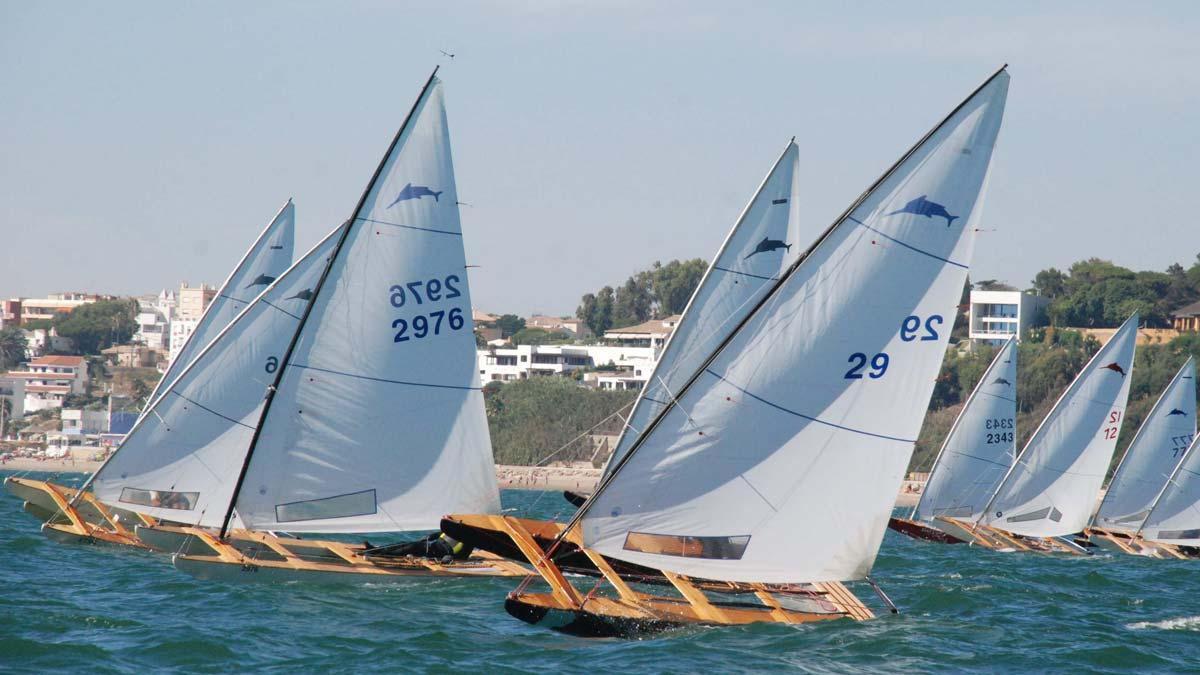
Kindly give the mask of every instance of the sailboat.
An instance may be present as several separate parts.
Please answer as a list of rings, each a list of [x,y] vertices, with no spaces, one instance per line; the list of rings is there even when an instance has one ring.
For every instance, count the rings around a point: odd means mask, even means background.
[[[1136,343],[1138,316],[1134,313],[1084,367],[1044,419],[976,519],[941,518],[939,525],[945,532],[978,546],[1005,551],[1028,551],[1085,555],[1088,550],[1064,537],[1083,532],[1089,521],[1114,452],[1127,401]]]
[[[291,265],[294,246],[295,206],[290,198],[272,218],[218,289],[193,330],[148,397],[139,419],[150,410],[161,395],[165,386],[173,382],[190,362],[268,285]],[[150,523],[135,513],[113,505],[99,502],[86,489],[92,479],[80,490],[50,482],[21,477],[10,477],[5,480],[7,491],[25,500],[25,510],[44,522],[53,520],[70,526],[89,541],[134,546],[142,546],[125,524],[139,522]]]
[[[198,577],[254,580],[385,578],[418,575],[514,576],[528,573],[524,566],[487,554],[466,559],[432,559],[407,554],[408,545],[373,546],[283,538],[274,532],[360,534],[436,529],[441,514],[458,509],[499,512],[499,494],[475,361],[475,342],[470,321],[470,295],[441,81],[434,70],[347,222],[333,237],[323,263],[313,266],[315,279],[298,278],[291,288],[275,287],[275,295],[305,299],[279,347],[253,355],[246,364],[270,375],[256,408],[227,432],[237,450],[219,461],[220,471],[177,470],[170,476],[193,482],[186,488],[160,478],[157,497],[180,495],[196,525],[187,532],[207,550],[176,553],[174,566]],[[147,488],[161,473],[147,472],[142,479],[124,475],[97,488],[110,495]],[[152,504],[129,507],[159,513]],[[240,349],[229,349],[234,360],[243,357]]]
[[[1132,538],[1136,545],[1155,557],[1184,559],[1200,557],[1200,437],[1194,437],[1167,481],[1146,518]]]
[[[1157,547],[1137,539],[1136,535],[1140,532],[1156,504],[1167,491],[1172,473],[1177,469],[1196,434],[1196,392],[1194,359],[1190,356],[1165,389],[1131,442],[1112,479],[1091,526],[1086,532],[1091,543],[1110,551],[1142,555],[1151,554]]]
[[[1015,456],[1016,416],[1017,344],[1015,336],[1008,339],[999,350],[964,404],[935,459],[926,485],[909,518],[891,518],[889,528],[917,539],[942,543],[963,543],[960,539],[947,534],[937,526],[940,517],[974,519],[981,515],[986,503],[1012,464]]]
[[[933,388],[973,249],[982,193],[1004,109],[1009,77],[1002,67],[870,187],[809,246],[754,294],[746,311],[681,371],[677,386],[661,388],[666,396],[572,519],[564,525],[493,516],[450,516],[442,522],[444,532],[473,531],[483,540],[508,539],[533,565],[550,592],[532,592],[532,576],[507,597],[505,609],[520,619],[583,635],[622,635],[686,624],[800,623],[841,618],[869,619],[874,613],[841,582],[868,579]],[[574,586],[559,565],[560,548],[585,561],[603,578],[587,591]],[[709,299],[694,297],[687,313],[702,312],[733,286],[731,275],[715,286]],[[754,260],[758,242],[751,237],[742,260]],[[678,595],[660,594],[670,586]]]

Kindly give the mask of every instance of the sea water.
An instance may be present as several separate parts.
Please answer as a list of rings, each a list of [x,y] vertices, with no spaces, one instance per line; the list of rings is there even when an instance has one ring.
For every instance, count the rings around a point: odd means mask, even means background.
[[[283,672],[440,671],[487,672],[724,672],[757,670],[856,671],[1063,671],[1194,670],[1200,667],[1200,561],[1161,561],[1128,556],[1059,557],[1000,553],[956,545],[921,544],[889,531],[873,574],[903,612],[868,622],[835,621],[799,626],[763,625],[728,628],[690,627],[639,640],[574,638],[510,618],[503,609],[503,596],[517,584],[515,579],[415,579],[392,584],[231,584],[196,580],[172,568],[167,556],[138,551],[53,543],[39,534],[39,523],[21,510],[21,501],[5,493],[0,500],[0,671],[197,672],[264,670]],[[503,503],[519,515],[566,517],[573,509],[556,493],[504,491]],[[858,594],[878,608],[864,587]],[[59,482],[78,484],[78,477],[63,477]]]

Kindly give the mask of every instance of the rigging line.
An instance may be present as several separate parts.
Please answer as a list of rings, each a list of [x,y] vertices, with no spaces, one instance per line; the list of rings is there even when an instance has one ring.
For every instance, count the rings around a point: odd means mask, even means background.
[[[768,281],[773,281],[777,280],[777,277],[764,276],[727,268],[715,265],[713,265],[713,269],[728,273],[740,275]]]
[[[482,391],[482,388],[476,387],[453,385],[434,384],[388,379],[350,373],[301,364],[291,363],[290,366],[300,369],[309,370],[344,376],[352,378],[378,382],[412,386],[432,388],[474,391]]]
[[[596,424],[581,433],[553,452],[534,463],[532,466],[541,466],[550,459],[567,449],[571,445],[596,429],[614,417],[618,416],[623,410],[632,406],[635,401],[630,401],[619,408]]]
[[[969,266],[954,261],[937,255],[911,245],[879,230],[852,216],[847,215],[847,219],[862,226],[871,231],[901,246],[923,255],[963,269],[969,269]]]
[[[658,377],[660,383],[672,400],[666,405],[672,404],[682,410],[689,423],[696,429],[699,430],[699,428],[691,414],[683,405],[681,401],[671,391],[666,382],[659,378]]]
[[[295,319],[299,320],[301,317],[292,313],[265,299],[265,296],[262,300],[263,303]]]
[[[462,233],[453,231],[399,224],[362,217],[354,217],[355,220],[393,227],[428,232],[446,234],[462,237]]]
[[[909,439],[866,431],[830,422],[794,411],[772,402],[745,389],[706,367],[705,371],[732,387],[765,404],[776,409],[807,420],[834,428],[872,437],[907,443],[913,443],[917,439]]]
[[[222,414],[192,399],[181,394],[174,390],[172,390],[166,393],[173,394],[197,407],[225,420],[249,429],[255,428],[240,421]]]

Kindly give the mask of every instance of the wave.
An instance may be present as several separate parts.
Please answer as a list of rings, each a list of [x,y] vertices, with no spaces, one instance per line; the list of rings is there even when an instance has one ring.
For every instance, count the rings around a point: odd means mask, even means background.
[[[1158,621],[1145,621],[1126,624],[1126,628],[1133,630],[1155,629],[1164,630],[1181,630],[1200,631],[1200,616],[1190,616],[1169,619]]]

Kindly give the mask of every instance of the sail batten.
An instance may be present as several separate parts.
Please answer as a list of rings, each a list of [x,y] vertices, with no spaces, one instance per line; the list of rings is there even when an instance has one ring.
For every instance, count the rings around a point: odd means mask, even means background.
[[[955,307],[971,255],[984,187],[1007,93],[1008,75],[999,71],[916,145],[845,213],[756,300],[753,307],[644,431],[581,511],[584,543],[607,556],[691,576],[732,581],[789,582],[857,579],[869,573],[944,352]]]

